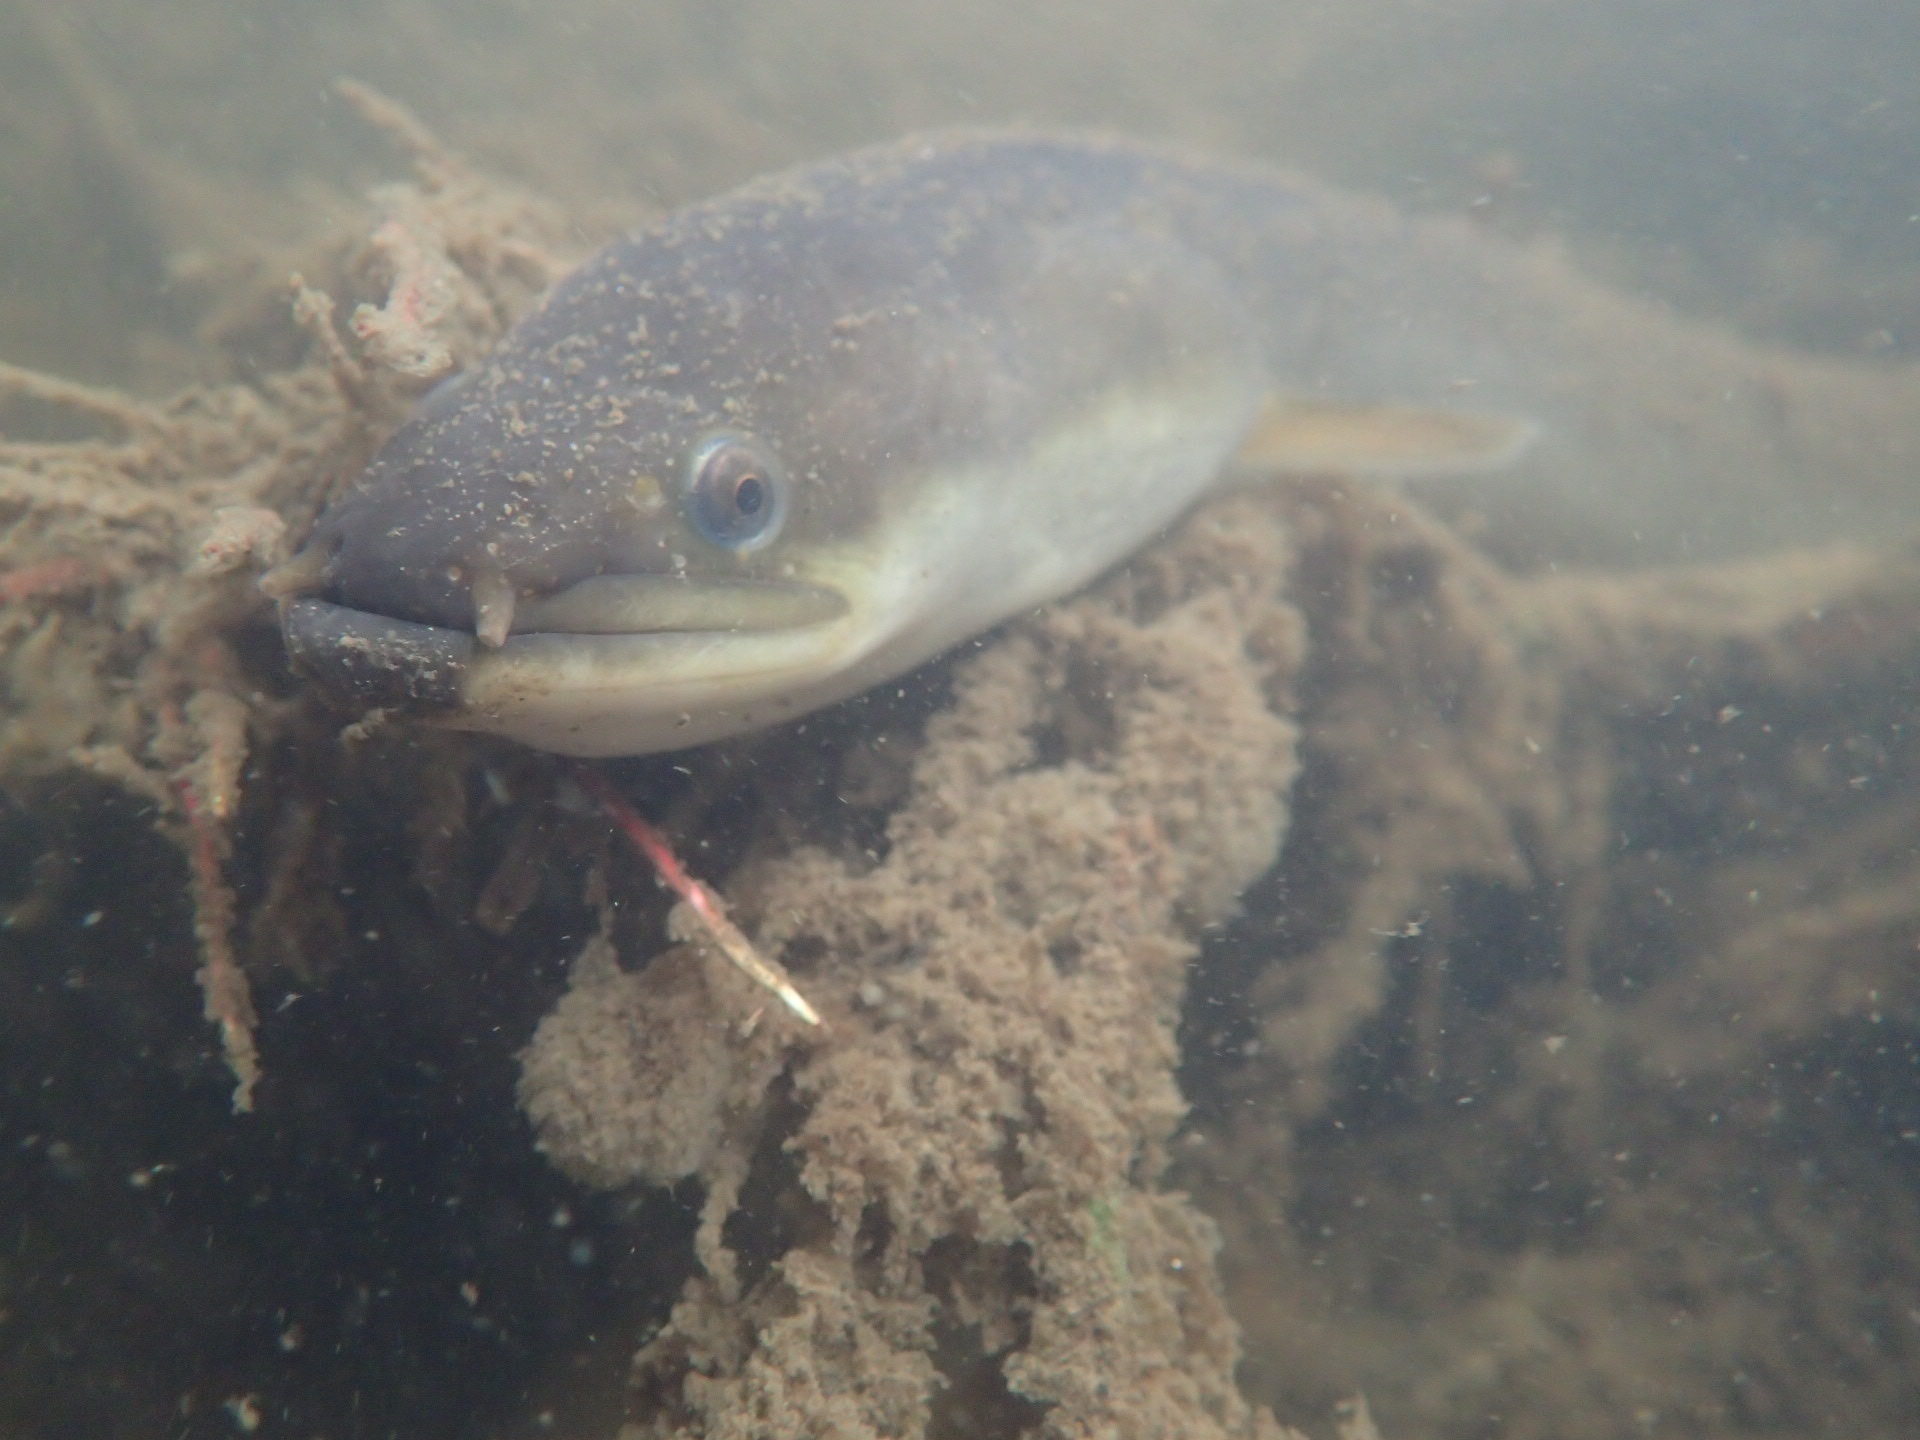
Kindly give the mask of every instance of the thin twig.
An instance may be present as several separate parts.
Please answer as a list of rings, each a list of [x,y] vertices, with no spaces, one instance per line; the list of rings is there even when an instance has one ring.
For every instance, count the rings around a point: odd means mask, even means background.
[[[349,352],[334,325],[335,303],[330,295],[309,285],[297,271],[289,279],[293,316],[297,324],[310,333],[318,343],[338,389],[350,402],[365,403],[368,395],[368,375],[358,359]]]
[[[442,190],[456,180],[466,178],[471,172],[459,156],[445,146],[407,106],[365,83],[347,76],[335,80],[333,90],[360,114],[364,121],[383,132],[409,154],[419,177],[428,190]]]
[[[232,948],[235,900],[223,876],[217,825],[191,781],[177,777],[175,784],[189,833],[189,857],[196,930],[204,958],[198,974],[205,1018],[218,1026],[228,1066],[236,1081],[231,1104],[235,1113],[253,1110],[253,1091],[260,1077],[259,1055],[254,1033],[258,1021],[247,976],[239,965]]]
[[[93,386],[0,361],[0,396],[17,396],[114,423],[145,440],[171,441],[177,437],[178,427],[155,409],[115,389]]]
[[[796,1015],[809,1025],[821,1025],[819,1014],[800,993],[782,967],[760,956],[743,932],[726,915],[722,901],[709,888],[689,875],[663,835],[635,811],[599,770],[581,763],[573,771],[576,781],[651,862],[663,883],[681,897],[704,925],[720,950],[736,967],[780,999]]]

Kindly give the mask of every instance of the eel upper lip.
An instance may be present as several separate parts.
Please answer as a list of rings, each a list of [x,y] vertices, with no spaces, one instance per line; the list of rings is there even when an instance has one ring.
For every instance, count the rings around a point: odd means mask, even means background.
[[[838,590],[797,581],[705,579],[650,575],[595,576],[553,595],[516,602],[513,609],[511,634],[600,636],[797,630],[842,618],[851,608]],[[365,706],[421,711],[452,711],[466,704],[466,680],[475,663],[492,651],[471,631],[395,618],[308,596],[285,600],[280,611],[283,635],[292,663],[342,699]]]

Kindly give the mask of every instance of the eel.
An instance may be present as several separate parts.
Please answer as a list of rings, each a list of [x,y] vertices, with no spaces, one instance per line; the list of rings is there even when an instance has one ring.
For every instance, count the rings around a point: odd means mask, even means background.
[[[638,755],[701,744],[787,719],[870,688],[1018,613],[1078,588],[1162,532],[1226,477],[1307,472],[1442,478],[1508,529],[1537,564],[1571,558],[1652,561],[1882,529],[1911,521],[1917,389],[1906,372],[1772,353],[1584,281],[1563,262],[1450,218],[1418,218],[1284,174],[1115,139],[1019,133],[916,136],[751,182],[609,245],[562,281],[482,365],[432,390],[286,565],[266,578],[293,665],[333,696],[578,756]]]

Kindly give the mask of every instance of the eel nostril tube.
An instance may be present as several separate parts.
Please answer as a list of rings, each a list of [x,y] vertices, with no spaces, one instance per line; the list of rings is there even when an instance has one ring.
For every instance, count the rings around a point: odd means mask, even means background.
[[[511,631],[517,598],[512,585],[499,570],[482,569],[475,574],[471,587],[474,610],[474,634],[481,644],[496,649],[504,645]]]
[[[298,595],[317,592],[321,587],[330,555],[324,546],[309,545],[287,560],[263,573],[258,582],[259,590],[269,598],[277,601]]]

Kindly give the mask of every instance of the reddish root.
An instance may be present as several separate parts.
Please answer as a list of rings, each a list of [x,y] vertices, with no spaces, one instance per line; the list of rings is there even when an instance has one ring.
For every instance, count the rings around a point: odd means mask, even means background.
[[[736,967],[781,1000],[790,1011],[810,1026],[821,1025],[820,1017],[780,965],[761,956],[742,931],[730,920],[718,895],[688,873],[661,832],[641,817],[598,769],[580,763],[573,768],[576,781],[652,864],[661,881],[681,898],[713,944]]]
[[[261,1074],[255,1037],[257,1018],[248,981],[234,954],[232,938],[236,914],[236,900],[222,873],[227,834],[191,782],[177,777],[175,787],[188,832],[188,851],[196,933],[203,957],[197,976],[203,995],[203,1016],[218,1028],[227,1063],[236,1080],[232,1101],[234,1112],[251,1112],[253,1091]]]

